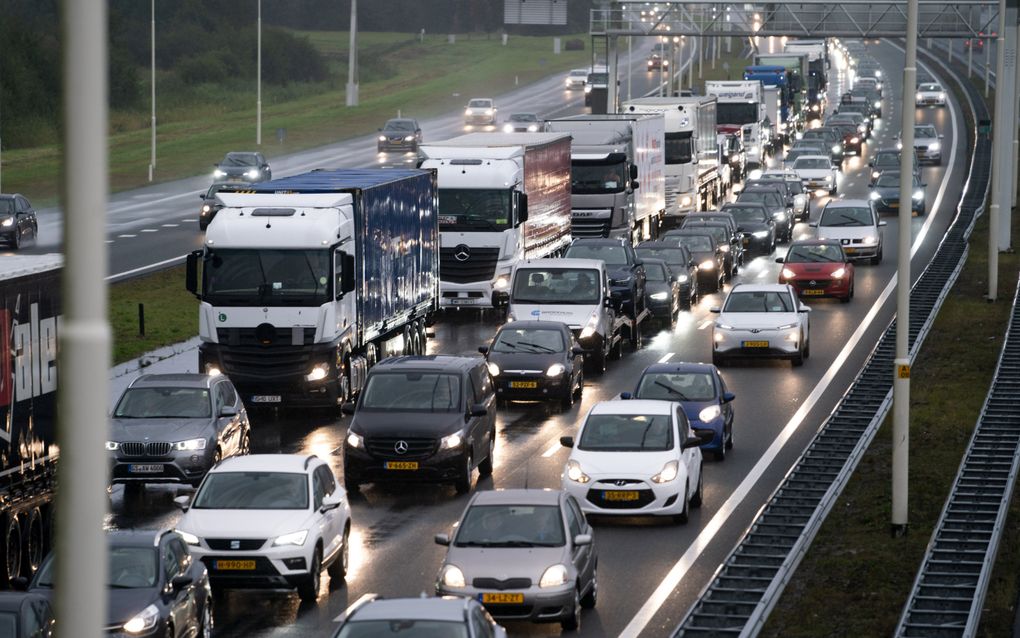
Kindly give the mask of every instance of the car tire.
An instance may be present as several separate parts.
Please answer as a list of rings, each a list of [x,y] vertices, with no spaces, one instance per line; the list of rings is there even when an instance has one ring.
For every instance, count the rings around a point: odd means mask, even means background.
[[[604,374],[606,370],[607,353],[605,347],[600,347],[597,352],[593,353],[590,360],[593,371],[600,375]]]
[[[719,354],[713,351],[712,358],[712,363],[717,367],[723,367],[725,363],[724,358]]]
[[[349,495],[354,494],[358,494],[360,491],[360,482],[355,479],[345,475],[344,480],[344,486]]]
[[[703,504],[704,497],[703,484],[703,462],[699,468],[699,478],[697,487],[695,493],[691,496],[690,503],[692,507],[697,508]],[[721,449],[724,449],[724,445]]]
[[[313,554],[308,576],[298,585],[297,589],[300,600],[304,603],[313,602],[317,601],[321,577],[321,549],[316,548]]]
[[[349,548],[350,524],[348,523],[345,527],[342,538],[342,548],[338,557],[328,566],[327,571],[331,580],[331,588],[335,588],[344,582],[349,568]]]
[[[214,629],[213,614],[213,604],[212,597],[208,596],[201,609],[199,620],[199,629],[198,638],[211,638]]]
[[[804,359],[806,360],[810,358],[810,343],[809,339],[808,339],[805,344],[804,351]]]
[[[725,431],[723,434],[723,442],[718,449],[714,451],[714,456],[717,462],[725,462],[726,458]]]
[[[584,382],[584,375],[583,369],[579,371],[578,377],[577,386],[575,390],[575,396],[576,400],[580,400],[583,396]]]
[[[732,427],[732,423],[729,431],[729,435],[724,445],[725,448],[730,450],[733,449],[734,443],[734,437]]]
[[[11,245],[14,250],[20,250],[22,243],[22,233],[20,228],[16,227],[12,236]]]
[[[803,350],[799,350],[797,354],[792,357],[791,362],[794,367],[799,367],[803,365],[805,359]]]
[[[494,453],[496,433],[494,429],[490,434],[490,438],[487,455],[485,459],[478,464],[479,476],[489,476],[492,474],[494,465],[493,461],[494,457]]]
[[[575,594],[573,606],[568,615],[561,620],[561,626],[564,631],[580,631],[581,619],[581,608],[579,592],[575,588]]]
[[[464,460],[464,467],[461,468],[460,476],[455,480],[454,484],[455,490],[457,494],[465,494],[470,492],[472,484],[473,466],[473,461],[470,452],[466,452]]]
[[[871,258],[871,265],[880,265],[883,256],[881,248],[880,248],[876,255]]]
[[[689,483],[686,483],[683,494],[681,496],[683,500],[683,509],[681,513],[673,516],[673,521],[678,524],[687,524],[689,520],[689,509],[690,501],[688,497]]]
[[[563,395],[560,399],[560,409],[565,412],[573,408],[574,400],[574,388],[572,384],[568,384]]]
[[[585,609],[592,609],[596,607],[597,603],[598,586],[597,571],[597,561],[592,574],[591,588],[587,594],[580,599],[580,606]]]

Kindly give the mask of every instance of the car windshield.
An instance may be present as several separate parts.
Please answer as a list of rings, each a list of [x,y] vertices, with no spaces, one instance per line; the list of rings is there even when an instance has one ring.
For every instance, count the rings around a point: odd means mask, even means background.
[[[225,471],[208,474],[195,497],[193,505],[194,509],[239,510],[303,510],[309,507],[309,494],[307,475],[300,473],[257,471],[234,472]]]
[[[714,245],[713,240],[710,236],[702,235],[679,235],[669,237],[674,238],[682,245],[687,247],[690,252],[710,252],[714,250]]]
[[[819,223],[820,226],[836,226],[849,227],[870,226],[874,224],[870,208],[864,207],[844,207],[829,207],[823,210]]]
[[[9,215],[14,214],[15,210],[14,201],[13,199],[0,199],[0,214]]]
[[[674,244],[674,247],[659,246],[653,247],[638,247],[636,251],[638,255],[643,258],[649,258],[662,259],[672,268],[676,267],[680,273],[685,270],[688,260],[684,253],[684,249]]]
[[[880,188],[900,187],[900,172],[887,172],[889,171],[882,173],[876,181],[875,185]],[[917,175],[912,175],[913,186],[919,186],[919,181]]]
[[[569,258],[596,259],[601,260],[608,265],[627,265],[628,262],[626,249],[621,245],[600,245],[576,244],[569,247],[565,256]]]
[[[413,121],[407,120],[390,120],[385,124],[384,130],[392,131],[409,132],[415,131],[415,125]]]
[[[565,545],[565,534],[559,506],[554,505],[476,505],[469,508],[459,526],[454,545],[460,547],[556,547]]]
[[[601,297],[600,274],[598,270],[590,269],[528,269],[518,269],[515,274],[511,299],[511,303],[538,304],[579,304],[588,305],[600,303]]]
[[[639,384],[634,398],[675,401],[708,401],[716,398],[716,391],[714,382],[711,374],[704,372],[658,372],[642,375]]]
[[[156,587],[157,581],[157,554],[154,547],[109,547],[106,553],[108,564],[108,587],[115,589],[135,589]],[[55,560],[46,560],[37,576],[33,586],[53,588],[55,576]],[[0,632],[0,636],[13,635]]]
[[[331,254],[328,249],[216,249],[208,248],[204,259],[203,278],[203,300],[215,306],[308,306],[317,307],[330,300]]]
[[[588,71],[584,69],[576,69],[570,71],[569,75],[573,77],[579,77],[586,78],[588,74]]]
[[[915,127],[915,138],[929,139],[939,137],[936,130],[933,126],[927,125],[929,126],[919,126]]]
[[[833,262],[844,263],[844,257],[840,247],[832,244],[823,244],[821,245],[795,245],[790,248],[784,261],[787,263],[816,263],[821,262],[826,263]]]
[[[562,332],[558,330],[529,328],[525,329],[518,329],[507,327],[498,332],[494,341],[491,351],[507,353],[531,353],[535,354],[552,353],[559,353],[565,351],[565,344]]]
[[[392,371],[371,374],[358,406],[358,410],[402,411],[419,412],[453,412],[461,409],[460,388],[461,384],[459,375],[436,372],[415,371],[401,372]]]
[[[668,279],[667,273],[665,265],[660,263],[646,262],[644,267],[645,269],[647,281],[664,282]]]
[[[942,87],[937,84],[922,84],[919,89],[920,91],[927,92],[938,92],[942,91]]]
[[[239,167],[246,166],[253,166],[257,165],[256,155],[252,153],[228,153],[221,164],[221,166]]]
[[[468,638],[468,631],[466,623],[446,621],[395,618],[384,620],[369,620],[350,622],[343,625],[337,634],[335,638],[385,638],[391,636],[405,638]]]
[[[793,312],[793,308],[789,293],[778,291],[734,291],[727,298],[723,311],[739,313],[744,312]]]
[[[485,99],[474,99],[469,101],[468,108],[491,108],[492,104],[491,100]]]
[[[597,194],[622,192],[626,185],[625,177],[626,173],[624,163],[620,162],[609,163],[596,161],[573,161],[571,167],[571,193],[576,194]]]
[[[210,186],[205,196],[206,199],[211,199],[219,192],[232,185],[228,184],[215,184]],[[0,204],[0,208],[2,208],[2,204]]]
[[[729,213],[739,222],[765,222],[764,212],[761,208],[747,206],[749,207],[728,207],[724,210]]]
[[[877,168],[880,167],[899,167],[900,159],[898,154],[888,153],[877,153],[873,161],[873,167]]]
[[[598,414],[589,416],[583,427],[577,449],[585,451],[642,452],[666,451],[673,448],[673,429],[670,415],[639,415],[629,414],[623,415]]]
[[[724,227],[716,225],[704,225],[695,223],[693,224],[685,224],[682,228],[696,229],[702,232],[710,234],[715,242],[718,244],[725,244],[729,243],[728,231]]]
[[[460,189],[440,188],[439,193],[438,221],[442,231],[471,231],[494,232],[511,228],[511,200],[510,189]]]
[[[122,396],[114,412],[114,417],[128,419],[175,418],[209,418],[211,414],[211,404],[208,388],[138,387],[127,389]]]
[[[805,169],[818,169],[831,170],[831,161],[826,158],[800,157],[794,164],[794,170]]]
[[[769,208],[781,208],[783,205],[778,194],[774,192],[760,191],[742,191],[738,197],[738,202],[742,201],[755,202],[766,204]]]
[[[509,118],[510,121],[519,122],[537,122],[538,118],[535,114],[526,113],[522,114],[512,114]]]

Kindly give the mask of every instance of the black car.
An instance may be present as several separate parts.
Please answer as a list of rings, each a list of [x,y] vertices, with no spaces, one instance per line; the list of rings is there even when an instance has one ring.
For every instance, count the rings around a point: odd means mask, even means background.
[[[47,597],[35,593],[21,592],[0,592],[0,636],[7,638],[51,638],[54,634],[55,623],[51,606]]]
[[[661,259],[649,258],[644,260],[647,278],[646,283],[646,290],[648,297],[648,308],[653,319],[663,326],[671,329],[675,326],[680,307],[680,284],[667,263]]]
[[[881,175],[887,171],[894,171],[899,172],[901,167],[901,151],[896,149],[881,149],[875,153],[872,159],[869,163],[870,173],[870,177],[869,186],[874,184]],[[920,166],[915,152],[913,158],[913,169],[916,177],[920,177]]]
[[[379,129],[379,134],[376,147],[379,152],[396,151],[405,151],[416,152],[423,140],[421,128],[417,120],[408,118],[395,118],[387,121],[383,128]]]
[[[544,122],[534,113],[513,113],[506,119],[502,130],[507,133],[542,132],[545,128]]]
[[[724,204],[723,211],[730,213],[738,221],[738,230],[741,234],[744,250],[753,250],[763,255],[768,255],[774,250],[776,242],[777,226],[774,219],[764,204],[753,202],[739,202]]]
[[[614,239],[580,238],[572,241],[564,256],[568,258],[597,259],[602,260],[606,266],[611,292],[619,293],[622,311],[630,317],[636,317],[644,311],[645,289],[645,272],[642,264],[631,245],[623,240]]]
[[[341,410],[353,416],[344,445],[345,486],[349,492],[357,492],[363,482],[406,481],[452,483],[459,494],[470,491],[475,467],[483,477],[492,474],[496,432],[495,421],[496,395],[484,360],[478,357],[432,356],[404,356],[385,359],[371,369],[356,404],[344,403]]]
[[[515,321],[504,325],[499,329],[489,345],[480,347],[479,352],[486,356],[487,366],[499,401],[518,400],[557,400],[564,410],[570,409],[583,392],[583,377],[584,349],[579,345],[571,331],[565,324],[549,321]]]
[[[803,132],[802,140],[820,140],[826,144],[827,153],[835,166],[840,166],[844,158],[843,140],[842,135],[837,131],[831,128],[820,127]]]
[[[887,170],[880,175],[874,184],[870,185],[871,191],[870,197],[878,212],[898,212],[900,204],[900,171]],[[921,182],[918,175],[914,173],[911,194],[911,210],[923,217],[926,213],[926,184]]]
[[[862,154],[863,138],[863,134],[860,132],[856,123],[843,118],[830,117],[826,120],[825,125],[838,131],[842,134],[844,153],[846,155],[860,156]]]
[[[269,164],[261,152],[228,152],[220,163],[214,166],[213,178],[217,181],[238,181],[251,183],[272,180],[272,174]]]
[[[687,247],[675,240],[669,241],[661,241],[646,241],[639,244],[635,249],[639,257],[643,260],[649,258],[660,259],[667,263],[679,286],[681,308],[690,309],[697,301],[699,295],[698,288],[698,270],[697,263]],[[646,293],[651,294],[647,289],[647,278],[646,281]]]
[[[24,240],[29,237],[35,241],[38,237],[38,223],[36,213],[28,199],[19,194],[11,194],[7,195],[0,195],[0,241],[4,241],[14,249],[20,249]]]
[[[212,593],[206,568],[202,562],[193,559],[184,540],[175,532],[167,530],[107,531],[108,591],[107,635],[164,638],[210,637],[213,627]],[[29,592],[52,597],[55,576],[54,554],[50,554],[28,586]]]
[[[703,228],[692,227],[687,229],[669,231],[662,239],[663,242],[676,242],[687,248],[696,263],[697,271],[697,286],[699,291],[716,292],[722,288],[725,270],[725,259],[721,240],[717,240],[716,235]]]
[[[249,453],[251,432],[247,412],[232,383],[223,375],[212,376],[198,373],[148,374],[138,377],[126,388],[113,411],[107,447],[113,484],[123,483],[130,496],[136,496],[146,483],[174,483],[197,486],[210,468],[224,458]]]
[[[199,223],[200,230],[206,230],[209,224],[222,207],[222,204],[216,199],[216,194],[222,190],[234,187],[236,184],[229,182],[218,182],[211,185],[206,192],[198,194],[203,203],[200,208]]]
[[[776,240],[782,242],[791,241],[794,224],[792,208],[787,203],[785,195],[786,190],[783,185],[772,183],[749,187],[741,191],[736,199],[737,203],[750,202],[764,204],[775,222],[776,228]]]
[[[721,275],[724,281],[732,280],[733,275],[737,273],[738,265],[743,259],[743,248],[741,240],[730,228],[728,224],[722,222],[706,221],[700,221],[696,219],[686,219],[680,229],[696,229],[713,235],[719,249],[722,253],[723,259],[723,268]]]

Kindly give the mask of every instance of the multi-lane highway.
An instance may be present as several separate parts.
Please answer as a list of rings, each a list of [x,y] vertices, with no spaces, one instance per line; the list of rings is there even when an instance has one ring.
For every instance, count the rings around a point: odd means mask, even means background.
[[[595,520],[599,558],[599,606],[581,617],[584,636],[664,636],[675,626],[843,393],[894,312],[897,225],[891,220],[884,229],[885,259],[879,266],[858,266],[855,299],[848,304],[822,299],[811,303],[811,358],[800,369],[778,361],[727,366],[722,372],[736,397],[735,447],[724,462],[705,462],[705,502],[686,525],[647,519]],[[434,534],[448,532],[469,499],[444,486],[367,486],[353,499],[352,567],[345,587],[323,587],[318,603],[301,605],[293,594],[230,591],[215,610],[219,636],[320,636],[335,628],[334,620],[352,601],[369,592],[390,596],[430,594],[445,550],[432,542]],[[476,490],[509,487],[558,487],[566,453],[557,440],[572,433],[592,404],[631,389],[642,368],[657,361],[710,360],[711,307],[721,304],[722,293],[705,296],[693,310],[683,313],[675,331],[652,334],[641,351],[629,352],[601,377],[589,376],[582,400],[566,413],[539,405],[515,405],[499,413],[495,468],[492,478],[477,481]],[[110,208],[111,274],[174,258],[201,244],[196,221],[197,194],[209,180],[198,178],[118,196]],[[923,168],[929,215],[912,220],[914,273],[924,266],[952,216],[967,169],[962,107],[953,100],[947,108],[917,110],[918,123],[934,124],[944,136],[944,166]],[[312,453],[327,459],[339,477],[343,472],[340,450],[347,423],[316,414],[280,415],[268,413],[253,416],[254,451]],[[901,92],[897,83],[904,56],[893,44],[870,45],[890,81],[885,91],[883,114],[863,157],[845,161],[838,197],[867,198],[868,158],[876,149],[894,147],[900,119]],[[466,312],[442,314],[428,352],[472,355],[496,330],[495,318]],[[120,487],[111,492],[110,527],[172,527],[179,516],[172,503],[174,489],[150,489],[143,501],[125,502]],[[499,98],[501,111],[535,111],[545,116],[582,111],[581,92],[564,92],[559,75]],[[274,172],[284,175],[315,167],[369,165],[377,161],[373,140],[369,137],[274,161]],[[734,281],[775,282],[780,267],[773,260],[785,252],[781,246],[774,255],[749,262]],[[461,132],[460,113],[422,122],[427,139],[442,139]],[[646,73],[637,52],[632,92],[636,95],[652,90],[658,73]],[[513,635],[557,634],[559,626],[509,625]],[[829,104],[838,97],[849,78],[833,64]],[[43,225],[44,245],[60,232],[58,224]],[[800,223],[794,237],[810,236],[811,228]],[[814,217],[827,198],[811,203]],[[180,365],[195,366],[190,355]]]

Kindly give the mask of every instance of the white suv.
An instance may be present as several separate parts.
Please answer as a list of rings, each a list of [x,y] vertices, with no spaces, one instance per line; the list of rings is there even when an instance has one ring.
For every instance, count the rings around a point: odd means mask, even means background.
[[[185,512],[176,529],[190,547],[191,554],[205,563],[213,587],[256,588],[296,588],[302,601],[314,601],[318,595],[322,568],[327,568],[331,579],[344,580],[349,563],[350,506],[345,492],[326,463],[316,456],[270,454],[228,458],[210,470],[190,502],[187,494],[174,500]]]
[[[713,364],[720,367],[729,357],[769,357],[790,359],[794,366],[800,366],[810,356],[809,337],[809,308],[800,301],[794,288],[787,284],[741,284],[733,287],[727,296],[722,308],[712,308],[711,312],[720,314],[713,327]]]

